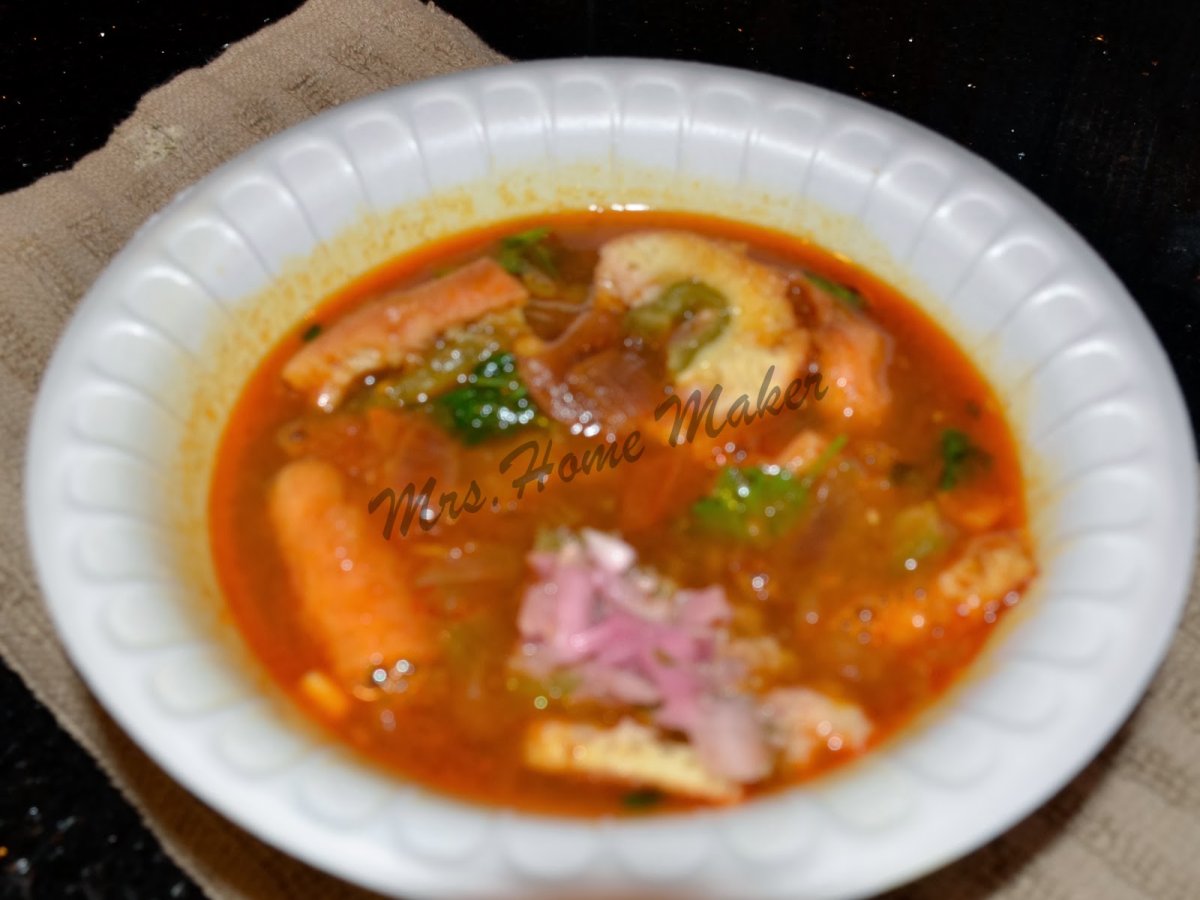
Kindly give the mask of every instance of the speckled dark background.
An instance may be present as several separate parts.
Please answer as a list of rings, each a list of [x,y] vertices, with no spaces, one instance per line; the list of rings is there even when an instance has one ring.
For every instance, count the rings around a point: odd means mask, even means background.
[[[1200,357],[1195,344],[1200,315],[1200,9],[1194,1],[1168,3],[1089,0],[979,2],[900,0],[656,0],[652,2],[443,0],[440,5],[463,20],[500,51],[518,59],[579,55],[634,55],[696,59],[771,72],[860,97],[932,128],[977,152],[1032,190],[1092,242],[1137,298],[1170,354],[1196,420],[1200,405]],[[0,191],[21,187],[97,148],[145,91],[189,67],[203,64],[230,44],[300,5],[289,0],[212,0],[202,3],[0,0]],[[0,667],[0,898],[187,898],[200,896],[93,764],[6,668]]]

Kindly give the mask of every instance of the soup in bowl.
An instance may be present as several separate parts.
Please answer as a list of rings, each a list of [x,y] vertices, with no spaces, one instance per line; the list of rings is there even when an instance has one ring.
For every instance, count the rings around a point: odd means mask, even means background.
[[[598,211],[503,224],[450,237],[390,263],[318,306],[275,347],[251,380],[227,426],[210,500],[210,529],[221,584],[244,635],[284,688],[336,735],[407,778],[477,802],[562,814],[605,814],[731,803],[814,777],[884,741],[956,682],[1037,573],[1016,446],[1003,407],[960,349],[920,309],[867,273],[787,234],[691,214]]]
[[[46,374],[31,429],[26,491],[31,547],[57,629],[91,690],[153,760],[215,810],[275,846],[353,883],[400,896],[636,895],[849,897],[886,889],[974,848],[1043,802],[1098,751],[1143,693],[1178,620],[1194,542],[1194,450],[1177,387],[1144,319],[1102,262],[1050,212],[984,163],[915,126],[846,98],[766,77],[691,64],[584,60],[501,67],[390,91],[329,112],[254,148],[181,196],[135,236],[84,299]]]

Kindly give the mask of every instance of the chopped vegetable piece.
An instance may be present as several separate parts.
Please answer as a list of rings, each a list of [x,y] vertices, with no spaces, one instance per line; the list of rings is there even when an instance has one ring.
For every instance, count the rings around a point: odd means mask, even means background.
[[[953,489],[971,470],[980,465],[986,465],[990,460],[990,455],[972,443],[965,433],[956,429],[947,429],[942,432],[940,443],[941,458],[943,463],[938,485],[939,489],[944,491]]]
[[[636,810],[650,808],[663,802],[667,798],[661,791],[654,789],[641,789],[628,792],[621,797],[623,807]]]
[[[722,470],[710,494],[692,506],[693,517],[703,530],[749,541],[775,538],[789,530],[806,507],[811,486],[830,466],[847,442],[847,436],[843,434],[835,438],[799,476],[777,466],[740,468],[728,467]]]
[[[626,317],[627,329],[636,335],[649,339],[664,338],[680,319],[701,309],[727,309],[727,304],[723,295],[702,282],[682,281],[667,287],[656,299],[631,308]]]
[[[551,233],[549,228],[539,227],[502,239],[498,256],[499,264],[511,274],[518,277],[533,296],[541,298],[556,298],[562,291],[557,281],[558,269],[554,254],[546,242]]]
[[[817,286],[852,309],[859,310],[865,309],[867,305],[866,300],[863,295],[853,288],[828,279],[810,272],[806,273],[806,277]]]
[[[573,540],[570,530],[562,527],[554,528],[542,526],[537,529],[534,538],[533,550],[551,553],[556,553]]]
[[[464,386],[445,394],[435,402],[439,420],[470,446],[499,435],[511,432],[535,422],[540,414],[518,374],[515,357],[506,351],[497,354],[477,365]]]
[[[531,268],[537,269],[551,277],[557,274],[557,268],[552,252],[545,242],[552,232],[546,227],[537,227],[526,231],[501,239],[498,261],[510,274],[521,276]]]
[[[322,326],[318,323],[312,323],[301,335],[301,340],[307,343],[319,336],[322,330]]]
[[[710,495],[698,501],[692,508],[693,517],[702,530],[743,540],[752,540],[777,537],[789,529],[806,506],[808,497],[807,485],[786,471],[775,468],[746,468],[728,467],[722,470]]]
[[[424,364],[396,376],[378,379],[372,388],[360,395],[361,403],[364,407],[402,408],[427,402],[452,389],[479,364],[489,358],[498,348],[496,344],[483,338],[466,335],[462,339],[445,341],[435,348]]]
[[[948,543],[951,534],[935,503],[928,501],[906,508],[898,513],[893,522],[892,532],[895,560],[903,566],[909,560],[920,561],[944,549]]]
[[[718,337],[728,325],[731,317],[728,301],[722,294],[702,282],[684,281],[668,286],[655,300],[634,307],[627,313],[625,322],[627,331],[655,346],[666,344],[668,370],[674,374],[686,369],[700,349]]]
[[[826,471],[848,442],[848,435],[842,434],[834,438],[821,453],[803,472],[804,479],[811,480],[817,478]]]

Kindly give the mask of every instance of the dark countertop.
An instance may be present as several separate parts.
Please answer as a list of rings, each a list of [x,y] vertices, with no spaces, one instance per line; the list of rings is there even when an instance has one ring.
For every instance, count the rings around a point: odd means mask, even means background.
[[[1200,358],[1194,337],[1200,318],[1200,23],[1194,2],[1130,3],[1120,0],[1014,1],[989,4],[920,0],[688,0],[660,0],[656,3],[540,0],[504,4],[479,0],[442,0],[441,4],[503,53],[518,59],[584,55],[630,55],[694,59],[771,72],[856,96],[924,124],[978,153],[1038,195],[1095,246],[1136,298],[1168,351],[1197,422],[1200,406]],[[264,0],[187,4],[0,0],[0,191],[21,187],[99,147],[145,91],[189,67],[202,65],[228,45],[299,6],[294,0]],[[0,665],[0,898],[61,897],[200,897],[96,767],[7,669]]]

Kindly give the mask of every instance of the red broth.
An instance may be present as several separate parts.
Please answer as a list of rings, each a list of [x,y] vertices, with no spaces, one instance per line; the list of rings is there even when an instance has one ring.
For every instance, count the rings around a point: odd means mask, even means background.
[[[638,710],[583,698],[512,670],[522,598],[532,576],[525,558],[547,527],[591,528],[618,535],[637,551],[638,561],[682,588],[720,587],[731,611],[728,631],[741,639],[768,638],[783,658],[750,678],[746,690],[759,697],[780,686],[800,685],[856,707],[870,723],[870,736],[855,747],[835,739],[821,743],[802,765],[777,768],[739,793],[747,798],[819,776],[878,745],[936,702],[969,666],[1026,586],[1033,561],[1005,583],[936,599],[952,573],[989,577],[990,570],[963,560],[983,535],[1000,533],[1028,548],[1023,484],[1015,444],[1001,404],[961,349],[914,304],[856,265],[784,233],[687,213],[605,211],[556,215],[475,230],[419,249],[355,281],[315,306],[311,316],[267,355],[244,388],[220,445],[210,502],[211,541],[219,579],[233,617],[255,655],[295,702],[335,735],[386,769],[436,790],[488,805],[584,816],[691,808],[707,801],[625,781],[537,770],[526,764],[521,737],[534,722],[557,716],[607,729]],[[799,408],[718,429],[719,436],[672,448],[646,430],[629,453],[552,420],[469,445],[419,403],[396,408],[370,400],[383,376],[360,379],[337,412],[323,412],[283,380],[284,368],[312,336],[387,290],[416,285],[481,256],[498,255],[503,237],[542,225],[553,233],[557,298],[525,307],[525,322],[549,342],[589,306],[586,285],[605,241],[642,230],[673,229],[747,245],[753,259],[848,286],[851,312],[888,337],[887,412],[879,425],[846,430],[819,405],[832,401],[828,381],[811,383]],[[318,623],[307,611],[269,511],[270,486],[290,461],[317,457],[342,473],[346,507],[363,511],[373,554],[385,554],[433,649],[400,690],[377,690],[365,658],[360,684],[339,675],[326,630],[373,627],[359,608],[338,617],[339,591]],[[698,532],[687,519],[729,466],[770,458],[803,432],[843,443],[808,489],[798,521],[766,542]],[[403,502],[386,538],[387,512],[409,482],[421,486],[429,478],[458,497],[430,531],[403,519]],[[552,466],[544,491],[528,480],[519,500],[511,483],[536,461]],[[808,287],[790,293],[798,323],[812,315]],[[469,503],[472,479],[482,503]],[[358,646],[352,633],[339,646]]]

